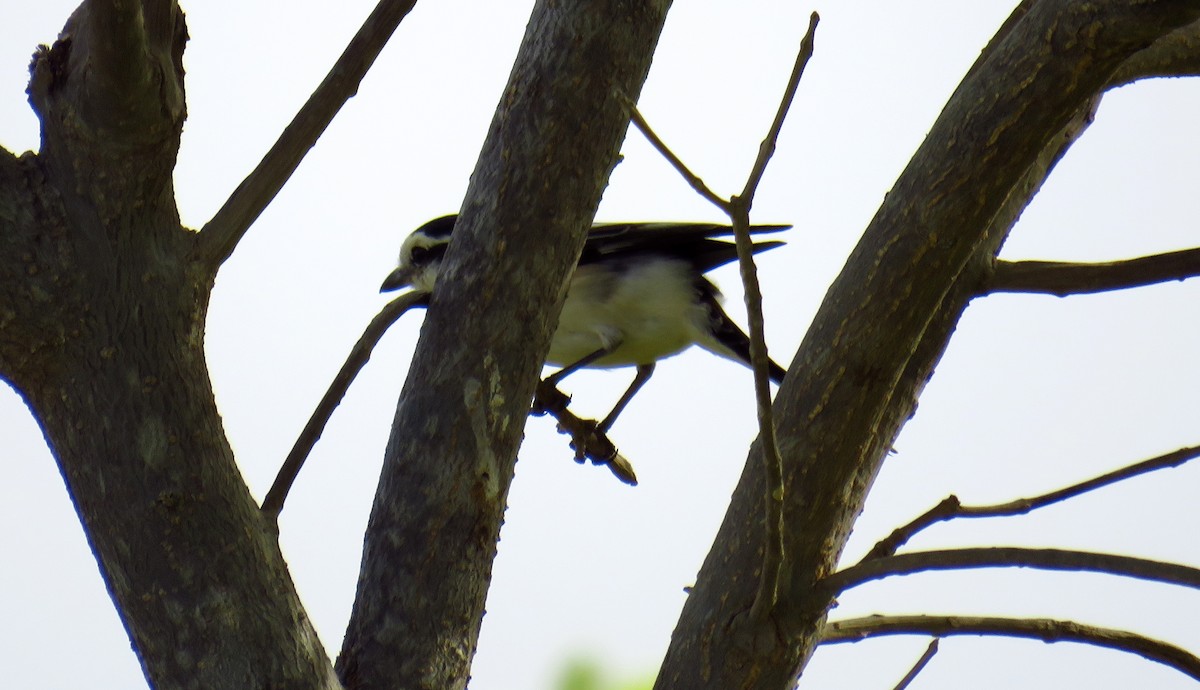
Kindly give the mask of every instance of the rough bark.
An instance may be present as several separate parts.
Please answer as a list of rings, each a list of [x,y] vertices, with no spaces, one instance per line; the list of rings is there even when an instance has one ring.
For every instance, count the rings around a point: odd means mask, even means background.
[[[352,688],[463,688],[467,681],[515,458],[537,379],[565,291],[567,276],[577,259],[629,121],[615,88],[637,98],[670,3],[665,0],[637,3],[603,0],[585,3],[538,2],[476,168],[400,400],[367,533],[357,598],[338,665],[339,673]]]
[[[182,57],[187,35],[181,10],[171,0],[90,0],[79,7],[52,48],[40,47],[31,66],[30,100],[43,122],[41,151],[19,158],[0,152],[0,374],[23,395],[43,429],[109,589],[150,683],[157,688],[339,688],[327,657],[301,607],[273,535],[241,479],[218,418],[204,359],[202,333],[215,268],[191,260],[197,235],[180,226],[171,178],[185,114]]]
[[[754,448],[725,520],[678,623],[655,689],[791,688],[818,641],[831,599],[815,586],[835,565],[875,475],[945,347],[961,313],[987,274],[1006,233],[1051,167],[1087,120],[1093,101],[1129,57],[1200,15],[1194,2],[1042,2],[1023,2],[965,79],[877,214],[826,297],[776,398],[778,436],[785,463],[786,563],[780,602],[771,617],[757,621],[748,616],[755,592],[762,549],[763,476]]]

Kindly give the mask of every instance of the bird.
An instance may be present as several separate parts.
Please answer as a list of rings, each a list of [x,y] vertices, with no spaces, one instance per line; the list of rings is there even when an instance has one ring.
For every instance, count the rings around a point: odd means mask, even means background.
[[[657,362],[696,345],[718,355],[751,367],[749,336],[722,310],[720,289],[703,274],[737,259],[736,244],[719,238],[733,236],[733,228],[723,224],[683,222],[598,223],[591,228],[572,276],[546,361],[561,368],[542,381],[542,385],[556,386],[567,376],[583,368],[637,367],[634,381],[596,429],[605,434],[633,397],[652,376]],[[403,242],[396,267],[383,282],[380,293],[408,288],[432,294],[458,215],[445,215],[416,228]],[[789,229],[790,225],[750,225],[751,234],[773,233]],[[786,369],[768,359],[770,380],[781,383]],[[762,241],[752,244],[755,254],[784,245],[783,241]]]

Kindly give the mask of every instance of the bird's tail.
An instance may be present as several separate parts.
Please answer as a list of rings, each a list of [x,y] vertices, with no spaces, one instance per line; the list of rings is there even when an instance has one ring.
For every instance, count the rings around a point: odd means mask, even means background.
[[[703,338],[697,343],[709,351],[752,367],[750,351],[750,341],[748,336],[724,311],[714,296],[706,300],[709,314],[711,338]],[[768,359],[769,378],[775,383],[780,384],[787,371],[773,360]]]

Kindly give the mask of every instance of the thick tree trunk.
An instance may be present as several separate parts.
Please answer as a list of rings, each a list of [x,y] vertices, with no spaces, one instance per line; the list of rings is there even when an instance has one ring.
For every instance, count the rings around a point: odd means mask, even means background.
[[[628,126],[629,114],[615,90],[637,99],[670,3],[666,0],[632,3],[614,0],[574,3],[538,2],[476,168],[446,259],[441,281],[431,303],[397,411],[367,532],[357,599],[337,667],[349,688],[464,688],[475,649],[506,499],[530,403],[567,285]]]
[[[778,606],[768,619],[754,620],[750,615],[761,563],[765,488],[761,461],[753,448],[722,528],[686,604],[655,687],[659,690],[754,688],[770,690],[792,687],[818,641],[833,594],[820,588],[820,578],[833,570],[870,486],[904,421],[915,411],[917,396],[941,355],[961,313],[983,279],[1010,226],[1089,115],[1092,102],[1127,58],[1200,15],[1198,4],[1184,1],[1082,3],[1045,0],[1023,3],[967,76],[864,234],[828,294],[775,401],[779,444],[785,460],[786,558]]]
[[[186,37],[182,13],[173,2],[120,3],[92,0],[76,10],[56,45],[35,55],[29,95],[44,124],[41,152],[18,159],[0,152],[0,373],[24,395],[46,435],[109,589],[151,684],[158,688],[339,688],[326,656],[299,603],[269,523],[263,520],[238,471],[221,428],[203,356],[204,320],[215,267],[194,260],[196,235],[179,225],[171,180],[184,114],[181,58]]]

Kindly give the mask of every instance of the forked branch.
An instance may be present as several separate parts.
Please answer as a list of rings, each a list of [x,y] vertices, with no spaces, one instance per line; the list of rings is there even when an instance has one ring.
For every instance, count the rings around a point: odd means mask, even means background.
[[[776,147],[783,123],[793,101],[805,68],[812,55],[814,38],[820,15],[814,12],[810,16],[809,26],[800,46],[793,69],[779,107],[768,133],[760,145],[759,152],[742,192],[726,200],[715,192],[676,155],[654,131],[632,101],[619,92],[630,112],[632,122],[662,156],[669,161],[694,190],[729,216],[733,226],[747,308],[751,359],[754,376],[759,426],[759,441],[766,473],[766,537],[759,589],[754,601],[752,618],[762,621],[777,603],[779,579],[784,563],[784,492],[783,465],[775,435],[768,371],[768,356],[765,341],[761,290],[759,286],[749,230],[749,214],[757,188]]]
[[[930,635],[940,637],[964,635],[980,635],[1014,637],[1040,640],[1047,643],[1062,642],[1082,643],[1130,653],[1171,667],[1200,681],[1200,658],[1179,647],[1132,632],[1085,625],[1076,622],[1048,619],[1018,619],[998,617],[938,616],[870,616],[831,622],[826,626],[821,644],[856,642],[873,637],[892,635]]]
[[[1136,476],[1161,469],[1177,467],[1200,456],[1200,447],[1187,447],[1131,465],[1049,493],[999,504],[980,506],[963,506],[957,496],[951,495],[917,518],[893,531],[891,535],[877,543],[864,558],[863,562],[892,555],[915,535],[936,523],[959,518],[999,517],[1021,515]]]

